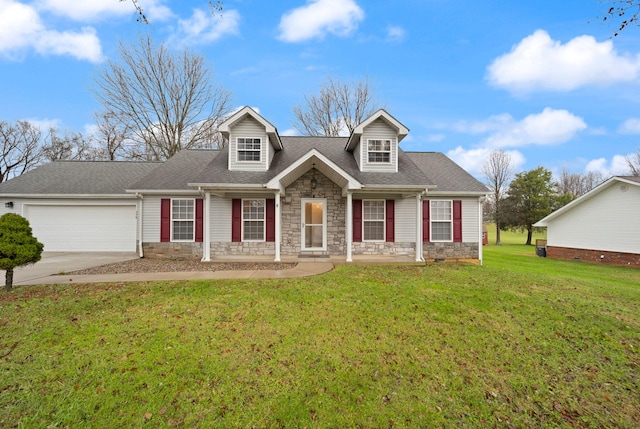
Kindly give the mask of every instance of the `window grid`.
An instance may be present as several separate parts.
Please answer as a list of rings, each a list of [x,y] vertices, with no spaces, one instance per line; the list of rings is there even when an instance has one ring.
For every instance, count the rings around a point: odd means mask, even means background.
[[[391,140],[368,140],[368,159],[370,163],[389,163],[391,159]]]
[[[384,241],[385,237],[385,200],[363,200],[363,241]]]
[[[431,233],[432,241],[452,241],[452,201],[431,201]]]
[[[237,155],[238,161],[243,162],[261,162],[261,138],[237,138]]]
[[[172,199],[172,206],[171,214],[172,224],[172,241],[194,241],[195,209],[195,200],[191,199]]]
[[[259,199],[255,200],[242,200],[243,232],[243,241],[265,241],[265,227],[266,201],[263,199]]]

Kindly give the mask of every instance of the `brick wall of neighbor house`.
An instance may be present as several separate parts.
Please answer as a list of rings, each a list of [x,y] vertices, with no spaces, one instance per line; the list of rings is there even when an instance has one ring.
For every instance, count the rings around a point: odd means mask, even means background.
[[[446,259],[479,259],[479,247],[478,243],[450,242],[445,243],[439,242],[425,242],[423,245],[423,256],[425,260]]]
[[[143,252],[145,258],[170,259],[201,259],[203,254],[203,243],[175,242],[160,242],[158,243],[143,243]]]
[[[345,241],[346,198],[342,198],[342,189],[317,170],[314,175],[317,182],[316,190],[311,191],[312,170],[302,176],[286,189],[286,194],[281,200],[282,228],[281,233],[282,237],[281,250],[281,255],[299,255],[301,251],[301,220],[302,212],[301,199],[306,198],[327,198],[327,252],[312,252],[316,254],[324,254],[339,255],[346,254]]]
[[[640,267],[640,254],[625,253],[573,248],[551,246],[547,246],[547,257],[556,259],[573,260],[579,260],[587,262],[609,265],[620,266],[625,266]]]

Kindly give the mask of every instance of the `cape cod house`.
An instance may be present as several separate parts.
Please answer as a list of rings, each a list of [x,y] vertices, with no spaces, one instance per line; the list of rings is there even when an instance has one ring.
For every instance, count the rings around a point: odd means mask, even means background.
[[[0,185],[0,210],[16,212],[29,219],[36,236],[45,244],[45,251],[137,251],[141,257],[198,257],[205,261],[234,257],[270,259],[278,262],[307,256],[326,257],[349,262],[374,255],[401,256],[418,261],[426,259],[482,259],[482,199],[487,193],[486,187],[440,152],[405,152],[398,146],[409,130],[386,111],[380,110],[360,124],[349,137],[281,137],[274,126],[251,108],[245,107],[228,118],[219,128],[229,142],[223,150],[183,150],[165,162],[114,162],[62,161],[50,163]]]

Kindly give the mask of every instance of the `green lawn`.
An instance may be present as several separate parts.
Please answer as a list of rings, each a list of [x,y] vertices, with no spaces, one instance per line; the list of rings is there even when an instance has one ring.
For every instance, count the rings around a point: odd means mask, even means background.
[[[292,280],[201,281],[57,286],[24,286],[0,297],[0,399],[0,427],[96,427],[386,428],[417,427],[640,427],[640,270],[538,258],[532,245],[485,246],[485,265],[433,264],[426,266],[340,266],[324,276]]]

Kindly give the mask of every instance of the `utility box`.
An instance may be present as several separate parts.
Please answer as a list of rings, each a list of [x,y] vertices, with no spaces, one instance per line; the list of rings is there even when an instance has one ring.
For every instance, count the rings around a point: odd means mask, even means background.
[[[536,252],[537,256],[542,257],[546,257],[546,250],[547,240],[543,239],[536,239]]]

